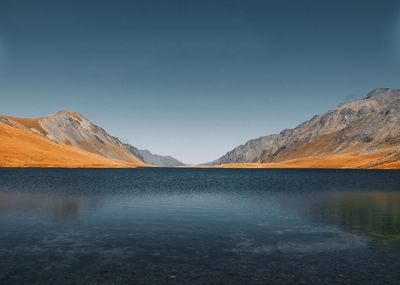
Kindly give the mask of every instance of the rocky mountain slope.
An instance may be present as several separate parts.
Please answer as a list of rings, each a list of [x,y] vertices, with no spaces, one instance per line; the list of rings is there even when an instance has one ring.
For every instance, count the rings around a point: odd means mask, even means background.
[[[158,166],[163,167],[167,167],[184,166],[185,164],[181,162],[170,156],[163,156],[151,153],[149,150],[139,150],[140,155],[143,159],[143,161],[149,164]]]
[[[49,116],[35,119],[18,118],[7,116],[6,118],[28,128],[32,131],[45,137],[52,141],[62,145],[70,145],[79,149],[113,159],[140,164],[144,164],[142,159],[138,153],[137,149],[124,144],[118,139],[110,135],[103,129],[95,125],[78,113],[65,111],[60,111]]]
[[[363,158],[361,165],[357,163],[357,167],[368,168],[378,168],[388,166],[392,166],[400,160],[400,90],[396,89],[381,88],[371,92],[363,99],[343,104],[322,115],[317,115],[293,129],[284,130],[280,133],[253,139],[227,153],[222,157],[208,164],[215,165],[245,163],[281,163],[289,161],[314,158],[319,160],[323,164],[322,158],[328,158],[337,157],[338,160],[343,159],[343,154]],[[379,156],[370,156],[379,152]],[[370,159],[365,159],[365,155],[369,155]]]
[[[119,160],[115,160],[82,150],[69,145],[65,145],[59,144],[50,140],[41,134],[5,117],[0,116],[0,167],[54,167],[95,168],[124,167],[135,167],[144,164],[130,163]]]
[[[146,155],[146,159],[144,159],[137,148],[131,145],[122,142],[117,138],[108,134],[105,130],[94,124],[80,114],[74,112],[64,111],[60,111],[46,117],[38,118],[18,118],[10,116],[0,116],[0,124],[4,124],[14,128],[20,131],[23,130],[26,135],[33,135],[57,144],[61,146],[69,146],[71,148],[97,155],[115,161],[119,161],[130,165],[143,166],[150,164],[158,166],[164,166],[153,162],[162,162],[162,156],[158,160],[151,159],[154,155],[150,153],[150,155]],[[5,139],[0,135],[0,143]]]

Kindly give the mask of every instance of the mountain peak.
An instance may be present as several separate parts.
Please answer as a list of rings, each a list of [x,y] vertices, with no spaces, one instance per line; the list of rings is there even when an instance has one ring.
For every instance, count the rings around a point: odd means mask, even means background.
[[[368,93],[365,99],[369,99],[376,98],[381,96],[396,95],[400,95],[400,89],[384,88],[377,88]]]
[[[79,121],[81,121],[83,117],[82,115],[77,112],[72,111],[68,110],[59,110],[61,111],[57,111],[57,112],[50,115],[48,116],[51,117],[71,117]]]

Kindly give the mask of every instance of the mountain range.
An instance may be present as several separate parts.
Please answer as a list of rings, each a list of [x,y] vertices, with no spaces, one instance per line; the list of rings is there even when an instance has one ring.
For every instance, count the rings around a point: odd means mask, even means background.
[[[381,88],[372,91],[362,99],[342,104],[322,115],[316,115],[292,129],[287,129],[277,134],[273,134],[253,139],[235,148],[216,160],[205,164],[200,167],[223,167],[232,168],[241,167],[257,168],[261,167],[270,168],[400,168],[400,89]],[[22,118],[0,115],[0,167],[169,167],[186,166],[171,156],[161,156],[123,142],[100,127],[92,123],[78,112],[60,111],[51,115],[40,118]]]
[[[372,91],[365,98],[340,105],[322,115],[315,115],[309,120],[302,123],[295,128],[283,130],[278,134],[267,135],[247,142],[233,149],[220,158],[206,165],[213,166],[234,167],[303,167],[344,168],[348,167],[355,168],[400,168],[400,89],[381,88]]]

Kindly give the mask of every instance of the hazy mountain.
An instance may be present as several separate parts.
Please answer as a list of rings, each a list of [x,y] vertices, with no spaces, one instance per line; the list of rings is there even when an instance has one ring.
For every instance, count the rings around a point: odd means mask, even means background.
[[[308,158],[323,158],[334,156],[342,159],[344,154],[349,154],[362,156],[367,159],[362,167],[377,167],[398,162],[400,158],[400,90],[396,89],[381,88],[371,92],[363,99],[343,104],[321,115],[317,115],[293,129],[287,129],[278,134],[266,136],[251,140],[229,152],[220,158],[208,164],[211,165],[246,163],[258,163],[281,162],[292,160]],[[365,156],[373,153],[382,155],[374,156]]]
[[[181,162],[170,156],[163,156],[151,153],[149,150],[139,150],[140,155],[143,159],[143,161],[149,164],[158,166],[163,167],[167,167],[184,166],[185,164]]]

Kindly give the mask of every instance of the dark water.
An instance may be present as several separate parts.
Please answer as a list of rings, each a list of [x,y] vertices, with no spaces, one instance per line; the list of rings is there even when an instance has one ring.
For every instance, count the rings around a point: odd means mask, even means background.
[[[269,170],[136,169],[128,170],[4,170],[0,171],[0,284],[400,284],[400,171]]]

